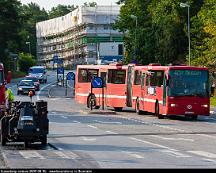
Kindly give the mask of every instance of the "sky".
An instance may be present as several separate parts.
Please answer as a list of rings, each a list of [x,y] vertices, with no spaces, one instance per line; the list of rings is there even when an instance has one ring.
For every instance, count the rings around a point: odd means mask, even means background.
[[[47,11],[51,10],[52,7],[56,7],[58,4],[67,5],[76,5],[74,6],[79,5],[77,6],[83,5],[86,1],[87,3],[90,2],[95,2],[99,5],[116,5],[115,1],[116,2],[119,0],[18,0],[23,4],[27,4],[33,2],[33,3],[37,3],[41,8],[45,8],[46,12]]]

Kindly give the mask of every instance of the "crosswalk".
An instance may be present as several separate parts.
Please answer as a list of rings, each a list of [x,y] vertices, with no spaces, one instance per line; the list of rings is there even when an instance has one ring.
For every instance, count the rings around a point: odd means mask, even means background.
[[[78,160],[85,159],[78,154],[72,151],[68,150],[42,150],[22,150],[12,151],[8,150],[6,154],[8,158],[16,155],[16,158],[25,159],[38,159],[42,160],[47,159],[63,159]],[[163,155],[168,155],[166,156],[177,158],[175,159],[182,158],[195,158],[201,160],[208,160],[212,162],[216,163],[216,152],[214,153],[209,152],[205,151],[192,150],[184,151],[184,153],[181,153],[177,151],[172,151],[165,149],[163,150],[152,151],[152,153],[155,152],[156,154]],[[143,159],[149,157],[151,157],[151,153],[149,156],[149,150],[147,153],[143,152],[138,152],[122,151],[119,153],[127,154],[128,156],[129,157],[137,159]]]

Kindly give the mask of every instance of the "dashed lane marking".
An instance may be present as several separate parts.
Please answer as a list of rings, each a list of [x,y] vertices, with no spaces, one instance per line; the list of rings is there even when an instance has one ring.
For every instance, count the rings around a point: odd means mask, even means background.
[[[96,120],[93,121],[104,124],[122,124],[122,122],[108,122]]]
[[[98,129],[98,127],[91,125],[86,125],[89,127],[96,129]]]
[[[130,137],[130,139],[140,142],[145,143],[147,144],[156,146],[160,148],[162,148],[164,149],[160,151],[163,152],[164,152],[170,155],[174,156],[178,158],[180,157],[183,158],[183,157],[186,158],[191,157],[191,156],[184,154],[183,154],[179,152],[177,151],[179,150],[173,149],[169,147],[154,143],[147,141],[146,141],[132,137]]]

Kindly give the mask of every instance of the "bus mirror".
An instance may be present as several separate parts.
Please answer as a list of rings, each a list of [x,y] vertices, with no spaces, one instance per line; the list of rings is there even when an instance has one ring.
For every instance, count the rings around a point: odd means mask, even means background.
[[[7,83],[10,83],[12,78],[12,74],[11,71],[8,71],[7,78]]]

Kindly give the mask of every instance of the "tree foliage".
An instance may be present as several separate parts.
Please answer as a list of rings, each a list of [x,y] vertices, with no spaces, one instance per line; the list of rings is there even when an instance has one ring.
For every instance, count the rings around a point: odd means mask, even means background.
[[[160,62],[161,64],[176,63],[188,63],[188,32],[187,27],[188,12],[187,8],[180,8],[180,2],[185,2],[181,0],[119,0],[117,4],[122,4],[119,18],[115,24],[115,28],[125,33],[124,38],[126,53],[126,58],[127,62],[131,62],[135,58],[139,63],[146,64],[153,62]],[[216,63],[214,60],[215,52],[215,30],[216,22],[215,24],[216,0],[191,0],[186,2],[190,5],[191,32],[192,54],[193,65],[196,65]],[[134,19],[130,17],[135,14],[138,23],[136,28]],[[134,55],[134,49],[136,50]]]
[[[25,53],[20,53],[19,56],[20,57],[18,62],[20,70],[27,73],[29,69],[29,67],[36,65],[36,61],[31,54]]]
[[[60,4],[56,7],[52,7],[50,12],[49,13],[49,19],[50,19],[62,16],[67,14],[77,8],[78,8],[78,6],[70,5],[60,5]]]

